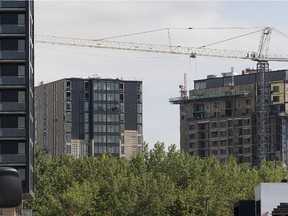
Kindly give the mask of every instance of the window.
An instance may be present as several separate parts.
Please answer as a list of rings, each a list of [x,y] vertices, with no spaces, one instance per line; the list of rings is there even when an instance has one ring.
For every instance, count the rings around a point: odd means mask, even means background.
[[[214,108],[220,108],[220,103],[218,102],[214,102]]]
[[[18,65],[18,75],[19,77],[24,76],[25,76],[25,66],[23,65]]]
[[[85,90],[89,90],[90,89],[90,85],[89,81],[85,81],[84,84],[84,88]]]
[[[120,83],[120,87],[119,85],[120,91],[122,91],[123,93],[124,89],[124,83]]]
[[[18,142],[18,154],[25,154],[25,143],[24,142],[20,142],[19,144]]]
[[[84,111],[89,111],[89,102],[84,102]]]
[[[195,89],[205,89],[206,87],[206,81],[197,81],[199,82],[195,82]]]
[[[71,111],[72,109],[72,107],[71,102],[67,102],[66,105],[66,109],[67,111]]]
[[[23,14],[18,14],[18,25],[25,25],[25,15]]]
[[[71,84],[70,80],[67,80],[66,83],[66,88],[67,90],[71,90]]]
[[[89,122],[89,113],[84,113],[84,122]]]
[[[249,105],[250,107],[251,103],[251,99],[246,99],[246,105]]]
[[[189,139],[195,139],[195,134],[189,134]]]
[[[226,121],[222,121],[221,120],[220,125],[221,128],[226,127],[227,123],[226,125]]]
[[[71,92],[66,92],[66,100],[69,101],[71,100]]]
[[[137,113],[142,113],[142,105],[141,104],[137,104]]]
[[[142,134],[142,125],[137,125],[137,132],[140,134]]]
[[[216,128],[217,126],[217,122],[211,122],[211,128]]]
[[[228,76],[230,77],[224,77],[224,86],[229,86],[233,85],[232,76]]]
[[[273,96],[273,102],[279,102],[280,100],[279,101],[279,96]]]
[[[25,50],[25,40],[18,40],[18,50]]]
[[[189,130],[195,130],[195,124],[190,124],[189,126]]]
[[[137,123],[142,123],[142,114],[137,114]]]
[[[211,131],[211,137],[217,137],[218,136],[218,132],[217,131],[213,131],[212,133]]]
[[[212,143],[212,146],[216,147],[214,146],[218,146],[218,140],[213,140],[215,141],[212,141],[211,145]]]
[[[25,128],[25,117],[18,117],[18,128]]]
[[[227,154],[227,150],[225,149],[220,149],[220,154],[223,155]]]
[[[18,91],[18,102],[25,102],[25,91]]]
[[[273,93],[275,92],[279,92],[279,86],[273,86],[273,91],[272,89]]]
[[[86,101],[90,99],[90,95],[89,92],[85,92],[84,95],[84,100],[86,100]]]

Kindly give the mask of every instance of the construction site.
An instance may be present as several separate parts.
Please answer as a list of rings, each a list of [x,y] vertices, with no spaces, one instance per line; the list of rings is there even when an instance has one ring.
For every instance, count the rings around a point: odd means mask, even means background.
[[[287,62],[288,58],[278,55],[269,55],[269,47],[272,30],[280,34],[281,32],[271,27],[267,27],[262,30],[258,51],[241,51],[210,49],[205,46],[196,48],[179,46],[147,44],[101,40],[94,40],[40,35],[36,37],[36,42],[45,44],[108,49],[179,55],[185,55],[192,59],[201,56],[234,59],[251,60],[257,63],[256,69],[244,69],[241,75],[237,75],[232,67],[230,72],[222,73],[222,77],[218,77],[214,74],[208,75],[206,79],[194,80],[194,89],[187,91],[187,79],[184,73],[184,85],[180,85],[180,97],[169,99],[170,104],[180,104],[180,148],[193,155],[197,155],[203,158],[213,156],[223,161],[230,155],[234,155],[239,163],[246,162],[256,166],[263,160],[272,160],[278,162],[283,162],[287,167],[287,138],[286,134],[287,126],[288,97],[287,77],[287,70],[271,71],[269,67],[269,61],[282,62]]]

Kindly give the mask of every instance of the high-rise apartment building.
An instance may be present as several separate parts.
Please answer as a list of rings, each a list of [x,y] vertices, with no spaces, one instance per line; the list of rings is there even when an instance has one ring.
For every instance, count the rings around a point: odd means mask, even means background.
[[[235,75],[231,72],[227,73],[223,73],[221,78],[210,74],[206,79],[194,81],[194,89],[189,91],[189,97],[182,93],[182,97],[170,99],[171,104],[180,104],[180,144],[182,149],[193,155],[197,155],[203,158],[212,156],[222,161],[226,159],[229,155],[234,155],[239,163],[246,162],[253,164],[257,164],[257,126],[256,122],[257,114],[257,81],[258,75],[255,70],[244,70],[241,75]],[[280,161],[288,165],[288,123],[287,119],[288,107],[288,70],[279,70],[265,73],[266,80],[269,84],[268,92],[269,96],[268,104],[269,108],[269,143],[267,147],[267,160],[273,160]]]
[[[28,199],[33,198],[33,178],[34,152],[33,148],[34,144],[34,53],[34,31],[33,24],[34,22],[33,1],[18,0],[16,1],[5,1],[0,1],[0,166],[7,166],[16,168],[19,172],[22,179],[24,196],[24,199]]]
[[[103,153],[108,152],[115,156],[129,156],[141,150],[143,143],[142,120],[142,81],[128,81],[116,79],[88,78],[69,78],[35,86],[35,108],[36,130],[36,142],[40,144],[42,148],[53,155],[64,154],[72,155],[76,158],[87,155],[94,156],[98,156]]]

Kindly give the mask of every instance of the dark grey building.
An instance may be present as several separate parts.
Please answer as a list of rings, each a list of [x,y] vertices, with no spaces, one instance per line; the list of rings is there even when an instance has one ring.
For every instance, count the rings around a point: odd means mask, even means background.
[[[24,198],[30,199],[34,197],[33,188],[33,178],[34,152],[33,148],[34,144],[34,111],[33,107],[34,103],[34,41],[33,37],[34,33],[33,23],[34,23],[33,1],[16,0],[18,1],[0,1],[0,166],[8,166],[16,168],[19,172],[22,179],[23,186]]]
[[[36,141],[40,144],[42,148],[53,155],[64,154],[72,155],[76,158],[87,155],[94,156],[98,156],[103,153],[109,152],[114,156],[128,156],[142,149],[143,142],[142,121],[142,81],[128,81],[116,79],[86,78],[70,78],[40,85],[35,88],[35,97]]]

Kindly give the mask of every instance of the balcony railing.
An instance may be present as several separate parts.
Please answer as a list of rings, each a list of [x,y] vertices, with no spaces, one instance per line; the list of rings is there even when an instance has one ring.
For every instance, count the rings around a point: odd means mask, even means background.
[[[23,0],[19,0],[17,1],[0,1],[0,8],[24,8],[25,6],[25,1]]]
[[[21,34],[25,33],[25,25],[9,25],[1,24],[0,27],[0,34]]]
[[[10,59],[14,60],[15,58],[15,60],[22,59],[20,60],[25,59],[25,51],[23,50],[4,50],[0,51],[0,59],[10,60]]]
[[[0,128],[0,137],[22,137],[26,135],[26,129],[24,128]]]
[[[26,161],[26,155],[24,154],[0,154],[0,163],[25,163]]]
[[[25,76],[1,76],[0,79],[0,85],[25,85]]]
[[[0,112],[3,111],[25,111],[25,107],[26,103],[24,102],[0,102]]]

